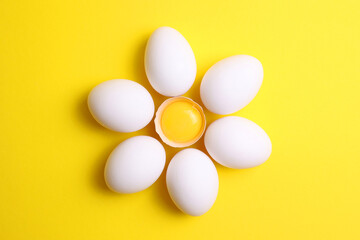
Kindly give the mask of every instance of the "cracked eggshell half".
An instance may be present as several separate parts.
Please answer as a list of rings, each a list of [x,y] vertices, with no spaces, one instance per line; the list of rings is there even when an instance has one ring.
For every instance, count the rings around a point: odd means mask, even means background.
[[[156,113],[154,122],[156,131],[164,143],[168,144],[169,146],[181,148],[189,146],[197,142],[202,136],[206,127],[206,119],[202,107],[191,99],[186,97],[175,97],[166,100],[161,104]]]

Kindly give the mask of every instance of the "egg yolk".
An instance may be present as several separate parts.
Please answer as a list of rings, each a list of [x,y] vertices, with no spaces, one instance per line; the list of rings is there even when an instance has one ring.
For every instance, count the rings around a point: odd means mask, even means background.
[[[161,116],[161,126],[163,134],[170,140],[174,142],[181,143],[188,142],[198,137],[202,134],[203,129],[204,125],[204,121],[201,109],[197,105],[190,101],[186,99],[179,99],[179,100],[172,102],[165,107]]]

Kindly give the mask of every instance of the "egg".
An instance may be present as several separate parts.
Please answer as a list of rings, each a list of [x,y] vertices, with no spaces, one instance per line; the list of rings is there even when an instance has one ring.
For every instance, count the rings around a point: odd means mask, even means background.
[[[159,93],[166,96],[179,96],[185,93],[190,89],[194,82],[196,74],[196,63],[194,54],[187,40],[175,29],[168,27],[160,27],[153,32],[148,41],[145,52],[145,68],[148,79],[153,88]]]
[[[121,79],[112,80],[106,81],[93,88],[88,97],[88,106],[93,117],[103,126],[114,131],[121,132],[132,132],[143,128],[150,122],[154,114],[154,102],[149,92],[141,85],[133,81]]]
[[[151,186],[160,176],[165,166],[166,156],[164,148],[160,142],[154,138],[147,136],[136,136],[126,140],[121,143],[113,150],[108,159],[105,168],[104,174],[106,183],[111,190],[120,193],[133,193],[141,191]]]
[[[206,123],[205,115],[200,105],[195,102],[191,99],[186,97],[175,97],[166,100],[161,104],[156,113],[155,120],[154,119],[156,131],[164,142],[170,146],[175,147],[186,147],[191,145],[197,142],[201,137],[205,131]]]
[[[252,121],[241,117],[229,116],[217,120],[210,125],[206,131],[204,139],[206,149],[212,158],[220,164],[227,167],[241,169],[255,167],[265,162],[270,156],[272,149],[272,145],[270,139],[264,130]]]
[[[219,184],[217,171],[213,163],[208,156],[199,150],[191,148],[187,148],[179,152],[174,156],[169,164],[166,175],[166,182],[169,193],[176,206],[185,213],[194,216],[199,216],[207,212],[213,205],[217,197]]]
[[[236,55],[224,59],[216,63],[207,71],[202,80],[200,88],[200,93],[202,101],[207,109],[214,113],[221,114],[231,114],[245,107],[256,95],[259,90],[263,80],[263,70],[262,65],[256,58],[246,55]]]

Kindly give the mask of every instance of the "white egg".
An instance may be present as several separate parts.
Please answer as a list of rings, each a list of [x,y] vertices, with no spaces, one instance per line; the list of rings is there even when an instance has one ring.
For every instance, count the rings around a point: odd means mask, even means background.
[[[227,167],[241,169],[255,167],[265,162],[270,156],[272,149],[272,145],[270,139],[264,130],[252,121],[241,117],[229,116],[217,120],[209,126],[205,134],[205,146],[211,157],[220,164]]]
[[[219,183],[217,171],[213,163],[208,156],[199,150],[191,148],[180,151],[176,154],[171,161],[168,167],[166,177],[167,188],[172,199],[178,208],[182,210],[183,212],[193,216],[199,216],[207,212],[213,205],[217,196]]]
[[[196,63],[194,54],[187,40],[175,29],[168,27],[160,27],[153,32],[148,41],[145,53],[145,66],[146,74],[153,88],[162,95],[169,96],[178,96],[187,92],[191,87],[194,82],[196,74]]]
[[[201,98],[207,109],[214,113],[221,114],[231,114],[243,108],[255,97],[261,86],[263,78],[263,69],[261,63],[256,58],[245,55],[236,55],[223,59],[212,66],[203,77],[200,89]]]
[[[166,158],[165,150],[160,142],[154,138],[147,136],[135,136],[124,141],[117,146],[110,155],[107,161],[104,173],[106,183],[111,190],[121,193],[132,193],[141,191],[151,186],[159,177],[164,169]]]
[[[110,80],[97,85],[90,93],[88,97],[88,104],[90,111],[93,116],[100,124],[109,129],[120,132],[132,132],[143,128],[150,122],[154,114],[154,102],[149,92],[141,85],[133,81],[122,79],[118,79],[114,80]]]

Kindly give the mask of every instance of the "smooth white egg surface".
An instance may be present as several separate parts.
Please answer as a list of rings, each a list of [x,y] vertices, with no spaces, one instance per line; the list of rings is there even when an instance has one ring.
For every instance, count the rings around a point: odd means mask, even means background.
[[[255,97],[261,86],[263,79],[263,71],[262,64],[256,58],[246,55],[236,55],[224,59],[216,63],[207,71],[202,80],[200,90],[201,99],[207,109],[214,113],[221,114],[231,114],[243,108]]]
[[[170,195],[177,207],[187,214],[194,216],[199,216],[207,212],[213,205],[216,199],[218,192],[219,183],[217,171],[213,163],[208,156],[199,150],[191,148],[178,152],[172,159],[167,169],[166,178],[167,187]]]
[[[270,139],[264,130],[255,123],[245,118],[233,116],[229,116],[217,120],[210,125],[206,131],[205,136],[205,147],[213,159],[219,163],[227,167],[241,169],[255,167],[265,162],[270,156],[272,149],[272,145]]]
[[[161,94],[167,96],[178,96],[184,94],[190,89],[194,82],[196,74],[196,63],[194,54],[187,40],[175,29],[168,27],[160,27],[153,32],[148,41],[145,53],[145,70],[150,83],[155,90]]]
[[[149,92],[141,85],[133,81],[122,79],[117,79],[115,80],[110,80],[102,83],[93,88],[88,97],[88,104],[90,111],[93,116],[100,124],[109,129],[119,132],[131,132],[139,130],[146,126],[151,120],[154,114],[154,102]]]
[[[166,156],[164,148],[160,142],[154,138],[147,136],[135,136],[124,141],[117,146],[110,155],[106,164],[104,174],[106,183],[111,190],[120,193],[133,193],[141,191],[151,186],[160,176],[165,166]]]

